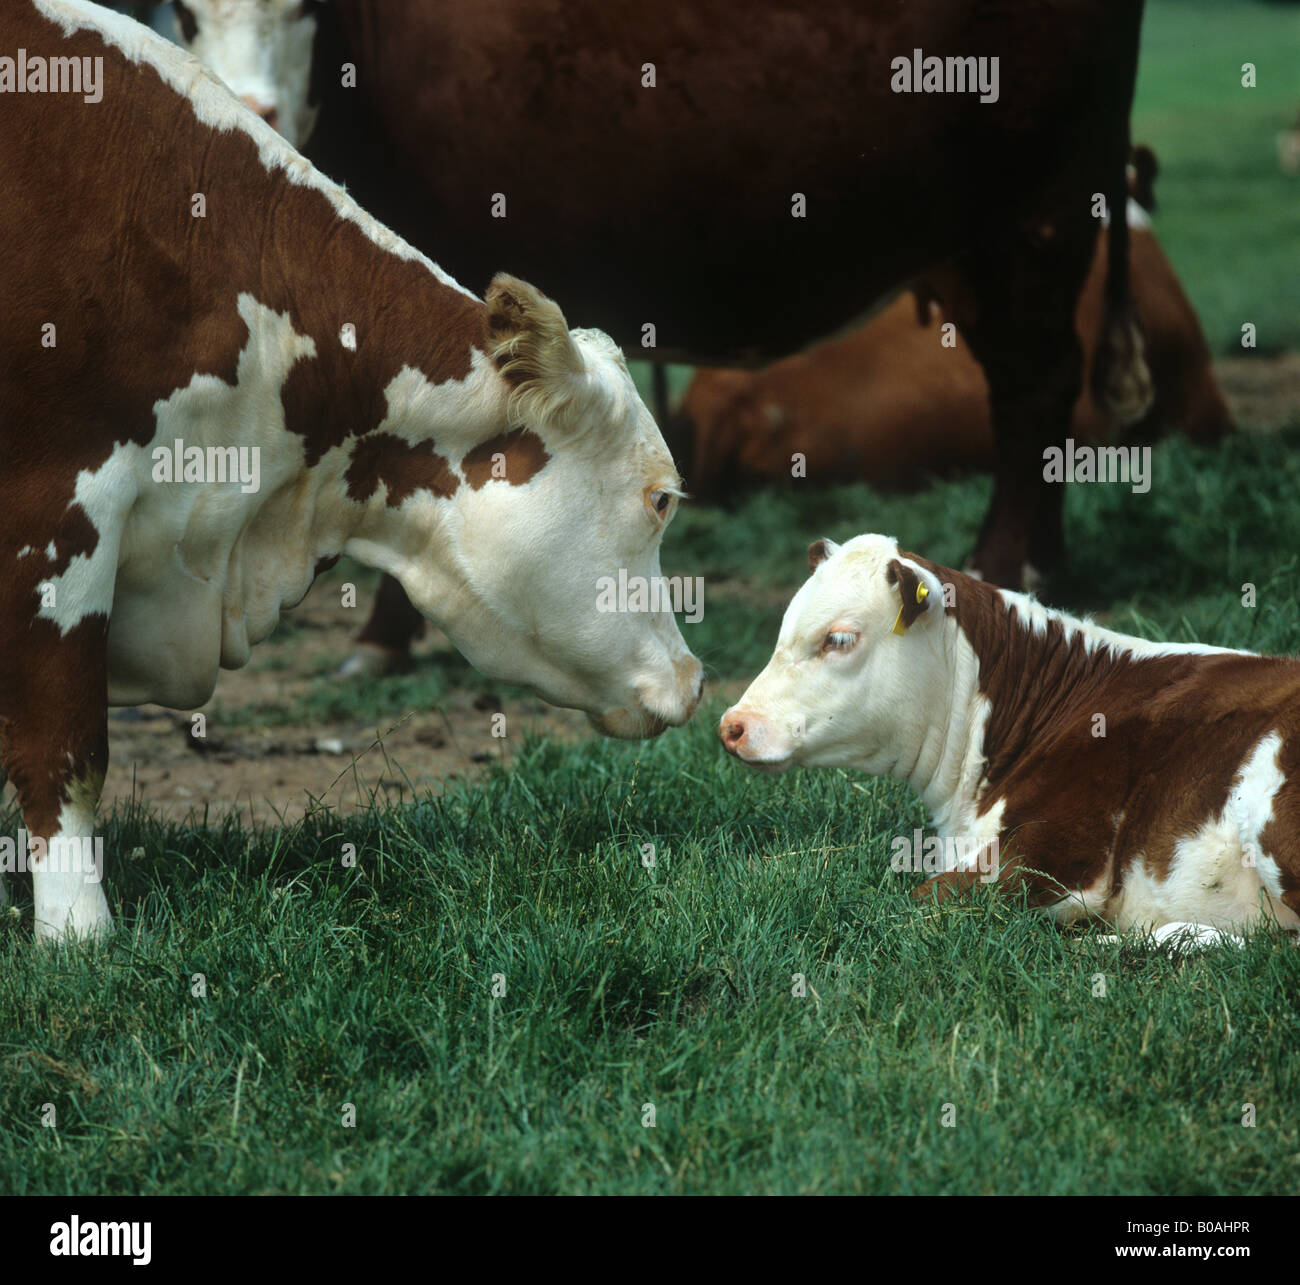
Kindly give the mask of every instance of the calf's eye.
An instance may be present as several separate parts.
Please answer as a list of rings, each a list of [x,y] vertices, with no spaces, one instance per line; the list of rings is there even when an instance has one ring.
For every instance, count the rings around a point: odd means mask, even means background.
[[[829,631],[822,644],[822,651],[842,651],[850,649],[858,640],[859,634],[855,631]]]
[[[657,514],[664,515],[667,511],[671,502],[671,496],[668,492],[660,490],[656,490],[651,492],[649,499],[651,505]]]

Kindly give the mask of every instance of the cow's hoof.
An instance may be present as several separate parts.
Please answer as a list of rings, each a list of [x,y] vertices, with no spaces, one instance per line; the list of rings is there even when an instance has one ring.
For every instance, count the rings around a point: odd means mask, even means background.
[[[71,944],[101,941],[109,936],[113,927],[113,920],[101,888],[97,884],[87,894],[82,896],[71,906],[45,907],[37,903],[33,936],[38,943]]]
[[[401,650],[363,643],[357,645],[355,649],[333,672],[333,677],[352,680],[376,677],[405,672],[411,667],[410,652]]]

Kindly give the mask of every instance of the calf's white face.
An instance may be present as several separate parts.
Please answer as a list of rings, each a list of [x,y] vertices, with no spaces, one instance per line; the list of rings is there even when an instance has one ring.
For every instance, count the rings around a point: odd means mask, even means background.
[[[297,0],[173,0],[178,42],[220,77],[246,104],[282,134],[292,146],[302,148],[312,131],[318,111],[309,102],[313,46],[317,25],[313,4]]]
[[[880,776],[918,754],[932,728],[940,726],[948,672],[943,630],[944,598],[942,585],[931,572],[901,555],[894,539],[864,534],[841,546],[822,540],[810,547],[809,564],[813,573],[788,606],[773,657],[737,703],[722,716],[718,732],[726,749],[746,764],[778,773],[792,766],[847,767]]]

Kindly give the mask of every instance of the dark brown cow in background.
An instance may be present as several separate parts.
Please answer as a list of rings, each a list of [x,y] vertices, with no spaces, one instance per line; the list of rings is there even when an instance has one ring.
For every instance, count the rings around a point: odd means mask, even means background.
[[[319,25],[314,90],[322,95],[312,157],[379,217],[419,244],[455,248],[447,268],[464,281],[486,280],[502,262],[552,288],[635,355],[712,364],[750,364],[783,356],[840,327],[896,284],[944,260],[952,314],[987,377],[998,449],[994,494],[971,561],[983,576],[1018,585],[1027,562],[1049,571],[1062,557],[1061,491],[1042,480],[1042,448],[1065,438],[1084,370],[1073,311],[1095,247],[1097,195],[1122,208],[1142,0],[1069,0],[1043,7],[1012,0],[753,0],[706,0],[656,8],[618,0],[489,0],[466,6],[419,0],[394,5],[338,0],[310,15]],[[1127,225],[1112,221],[1103,328],[1092,372],[1102,405],[1124,423],[1147,410],[1151,386],[1128,293]],[[955,92],[929,92],[902,79],[929,58]],[[980,67],[998,72],[992,94],[956,85]],[[1027,173],[1023,156],[1043,158],[1041,168]]]
[[[795,453],[802,457],[800,475],[813,485],[856,480],[884,487],[917,485],[930,477],[995,466],[996,449],[983,373],[958,336],[955,348],[941,345],[943,310],[907,292],[861,328],[756,372],[722,369],[698,370],[683,398],[678,416],[694,439],[688,469],[693,491],[702,499],[726,499],[753,483],[791,479]],[[1151,410],[1126,436],[1148,440],[1166,429],[1179,429],[1198,442],[1215,442],[1234,428],[1231,413],[1214,376],[1210,353],[1194,310],[1139,207],[1131,218],[1133,291],[1144,329],[1155,394]],[[1096,256],[1077,309],[1077,332],[1089,364],[1101,317],[1107,261],[1106,236],[1099,234]],[[1113,422],[1086,387],[1075,403],[1069,434],[1077,443],[1109,444]]]

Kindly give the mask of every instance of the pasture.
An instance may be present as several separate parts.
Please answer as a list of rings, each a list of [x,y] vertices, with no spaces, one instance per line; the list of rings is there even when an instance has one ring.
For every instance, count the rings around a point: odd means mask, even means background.
[[[1187,957],[1098,942],[1102,929],[1059,930],[1008,898],[977,897],[938,909],[909,899],[918,876],[890,872],[890,840],[925,824],[919,802],[898,784],[835,773],[747,774],[717,746],[717,717],[766,660],[811,539],[877,529],[937,561],[960,566],[988,501],[988,480],[969,478],[900,497],[856,487],[763,490],[729,511],[684,505],[664,545],[664,573],[705,577],[704,619],[682,631],[710,674],[705,701],[691,725],[647,744],[611,743],[472,671],[431,640],[414,672],[343,690],[327,678],[327,657],[358,621],[329,607],[353,571],[335,569],[313,591],[316,615],[290,620],[243,674],[224,676],[208,715],[212,738],[349,736],[404,789],[355,778],[364,807],[308,812],[261,758],[249,770],[273,805],[251,820],[203,804],[226,793],[219,761],[184,797],[165,791],[157,749],[133,800],[127,724],[113,722],[117,805],[103,827],[118,932],[106,946],[34,950],[29,887],[0,919],[0,1193],[1296,1193],[1300,1188],[1299,952],[1278,934],[1259,933],[1243,948]],[[1300,237],[1300,189],[1278,173],[1273,137],[1295,115],[1300,16],[1285,6],[1149,0],[1134,133],[1160,155],[1158,233],[1199,310],[1212,348],[1245,388],[1285,379],[1300,338],[1294,253]],[[1077,485],[1068,494],[1069,565],[1043,596],[1126,632],[1284,653],[1300,652],[1300,402],[1282,393],[1270,414],[1211,451],[1174,439],[1156,446],[1151,491]],[[406,772],[397,725],[408,711],[446,729],[452,757],[423,763],[436,782]],[[292,784],[328,797],[351,752],[297,755]],[[286,679],[317,624],[327,632],[301,682]],[[1255,355],[1239,349],[1241,322],[1260,326]],[[1240,89],[1241,62],[1258,63],[1260,88]],[[512,730],[503,745],[488,730],[501,708]]]

